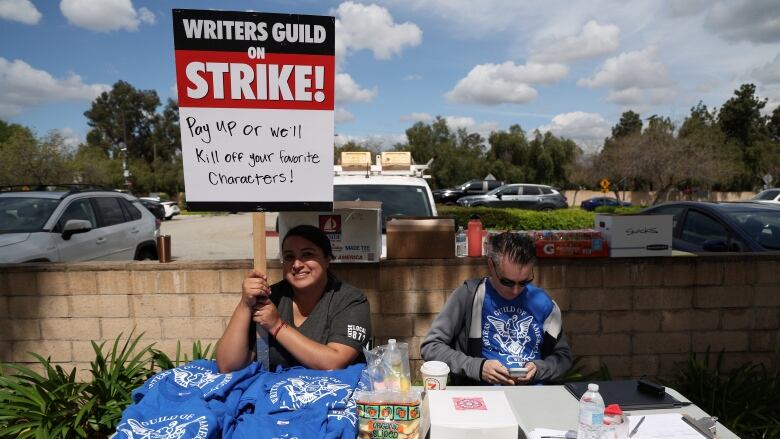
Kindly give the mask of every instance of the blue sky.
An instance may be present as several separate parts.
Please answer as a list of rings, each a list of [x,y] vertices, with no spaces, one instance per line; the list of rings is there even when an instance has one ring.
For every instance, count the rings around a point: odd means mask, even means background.
[[[97,94],[123,79],[138,88],[156,90],[163,102],[175,92],[171,14],[173,8],[244,10],[331,15],[337,18],[337,141],[368,140],[388,145],[404,140],[404,131],[416,121],[429,121],[436,116],[446,117],[451,125],[485,134],[518,123],[528,132],[539,129],[574,139],[587,149],[599,147],[624,110],[633,109],[645,117],[658,114],[680,122],[700,99],[709,106],[720,106],[742,82],[756,83],[760,96],[769,98],[768,111],[780,104],[780,3],[775,0],[702,0],[568,1],[468,0],[388,0],[379,2],[297,1],[39,0],[0,0],[0,118],[33,127],[39,134],[60,129],[74,144],[84,139],[88,128],[83,113]]]

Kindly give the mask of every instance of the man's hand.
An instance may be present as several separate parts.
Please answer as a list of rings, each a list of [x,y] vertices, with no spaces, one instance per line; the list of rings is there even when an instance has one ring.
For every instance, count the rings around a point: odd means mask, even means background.
[[[491,384],[510,385],[514,385],[515,383],[510,375],[508,370],[502,363],[497,360],[488,360],[483,364],[481,380]]]
[[[537,369],[536,365],[531,361],[529,361],[523,366],[529,370],[525,376],[526,377],[519,377],[513,378],[515,385],[527,385],[533,382]]]

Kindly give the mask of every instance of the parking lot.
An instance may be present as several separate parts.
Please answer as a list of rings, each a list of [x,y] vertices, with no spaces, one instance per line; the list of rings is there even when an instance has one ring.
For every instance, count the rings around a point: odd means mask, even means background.
[[[162,222],[161,233],[165,235],[171,235],[171,253],[174,260],[253,259],[252,246],[252,213],[239,213],[238,214],[206,216],[188,215],[175,216],[172,220]],[[270,235],[267,239],[267,258],[276,258],[278,253],[278,237]],[[266,230],[274,230],[277,213],[267,213],[266,218]]]

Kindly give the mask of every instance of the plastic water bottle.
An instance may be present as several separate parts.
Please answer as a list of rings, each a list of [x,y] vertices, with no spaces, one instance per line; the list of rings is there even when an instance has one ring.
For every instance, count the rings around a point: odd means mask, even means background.
[[[580,399],[579,406],[579,423],[577,435],[577,439],[599,439],[603,426],[603,421],[605,406],[603,399],[598,391],[599,387],[598,384],[590,383],[587,390]]]
[[[467,243],[466,234],[463,229],[463,227],[459,227],[458,231],[455,237],[455,249],[456,257],[467,257]]]

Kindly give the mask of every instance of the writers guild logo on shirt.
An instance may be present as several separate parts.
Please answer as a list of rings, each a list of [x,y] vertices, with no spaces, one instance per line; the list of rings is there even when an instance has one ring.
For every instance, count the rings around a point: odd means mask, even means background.
[[[185,415],[167,416],[161,417],[147,421],[139,421],[135,419],[129,419],[126,424],[120,425],[117,432],[113,437],[120,437],[146,439],[180,439],[184,437],[198,439],[206,439],[209,430],[208,423],[205,416],[201,416],[196,419],[194,414],[187,414]]]
[[[508,354],[507,359],[507,363],[516,363],[522,366],[525,362],[523,355],[523,351],[525,347],[532,339],[529,335],[529,330],[533,321],[533,316],[529,315],[521,319],[518,314],[513,314],[509,319],[505,320],[488,315],[487,319],[496,331],[493,334],[493,338],[498,344],[502,352]],[[485,332],[490,333],[487,323]]]
[[[349,324],[347,327],[347,336],[352,339],[353,339],[362,343],[366,338],[366,329],[358,325]]]
[[[340,215],[319,215],[319,228],[326,234],[341,234],[341,229],[342,221]]]
[[[299,376],[301,377],[288,378],[274,384],[271,388],[269,394],[272,403],[279,404],[279,407],[294,410],[314,403],[327,396],[338,396],[338,392],[344,391],[342,403],[345,403],[349,395],[350,386],[338,380],[327,377]]]
[[[148,388],[151,389],[161,381],[173,373],[175,383],[180,386],[186,388],[200,388],[204,393],[205,397],[228,384],[232,379],[232,373],[222,374],[215,373],[206,368],[195,365],[188,365],[159,373],[149,383]],[[217,383],[210,387],[213,383]]]
[[[208,393],[212,392],[225,385],[231,380],[232,376],[231,374],[221,375],[223,374],[214,373],[207,369],[197,368],[201,370],[197,372],[193,372],[183,369],[173,369],[174,377],[174,381],[179,385],[186,388],[191,387],[196,387],[202,389],[218,380],[218,379],[223,378],[222,382],[213,388],[209,389]]]

